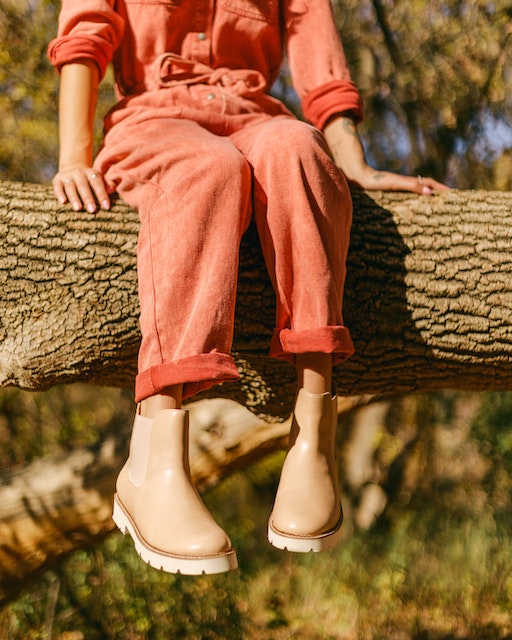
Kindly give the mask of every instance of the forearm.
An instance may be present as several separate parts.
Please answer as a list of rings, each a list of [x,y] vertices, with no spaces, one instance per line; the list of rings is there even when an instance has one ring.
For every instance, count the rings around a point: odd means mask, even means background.
[[[92,62],[85,61],[63,65],[61,71],[61,78],[59,108],[59,131],[60,141],[59,170],[52,180],[56,197],[62,204],[69,202],[76,212],[84,207],[91,213],[97,210],[97,203],[106,210],[110,207],[109,193],[113,192],[113,186],[107,185],[101,173],[92,169],[93,153],[93,134],[99,76],[98,67]]]
[[[356,125],[351,117],[337,116],[329,121],[324,130],[324,135],[336,165],[342,170],[348,180],[359,183],[368,169],[365,159],[363,147],[358,135]]]
[[[446,190],[448,187],[431,178],[418,176],[406,176],[386,171],[377,170],[369,166],[366,161],[363,146],[359,138],[356,125],[350,117],[337,116],[327,123],[324,129],[324,135],[333,157],[335,164],[342,170],[349,182],[362,188],[370,190],[409,191],[426,195],[438,191]]]
[[[59,164],[59,171],[71,171],[75,168],[92,165],[93,141],[93,129],[99,79],[99,73],[95,63],[84,61],[63,66],[61,71],[59,105],[59,133],[60,141]]]

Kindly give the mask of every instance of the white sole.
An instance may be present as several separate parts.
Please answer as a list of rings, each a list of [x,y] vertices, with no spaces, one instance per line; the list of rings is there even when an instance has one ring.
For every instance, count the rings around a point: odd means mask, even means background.
[[[299,553],[319,552],[333,547],[339,543],[342,535],[342,517],[334,529],[330,531],[317,536],[303,536],[288,534],[280,532],[273,528],[270,519],[268,527],[268,539],[271,545],[281,550]]]
[[[167,553],[154,548],[149,545],[142,539],[134,522],[122,506],[116,495],[114,501],[112,519],[123,534],[129,534],[134,542],[135,548],[142,560],[152,567],[170,573],[189,575],[216,574],[238,568],[236,553],[233,549],[227,552],[210,556],[184,556]]]

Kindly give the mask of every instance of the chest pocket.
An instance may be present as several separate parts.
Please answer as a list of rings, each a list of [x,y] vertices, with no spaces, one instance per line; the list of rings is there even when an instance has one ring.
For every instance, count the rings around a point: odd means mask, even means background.
[[[277,23],[279,18],[279,0],[222,0],[222,5],[224,9],[233,13],[250,18],[273,24]]]

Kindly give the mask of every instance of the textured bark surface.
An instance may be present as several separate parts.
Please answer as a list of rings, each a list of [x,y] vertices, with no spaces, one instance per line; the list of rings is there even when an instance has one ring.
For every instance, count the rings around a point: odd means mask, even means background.
[[[430,198],[398,193],[354,194],[354,215],[345,299],[345,321],[351,330],[357,354],[336,369],[338,388],[342,394],[384,394],[452,387],[468,389],[506,389],[512,387],[512,257],[512,192],[452,191]],[[109,213],[75,213],[57,204],[49,188],[39,185],[3,182],[0,186],[0,386],[14,385],[29,389],[46,389],[54,384],[82,380],[114,386],[132,386],[138,341],[135,257],[138,222],[136,214],[120,201]],[[293,401],[294,372],[291,366],[266,358],[273,326],[274,298],[253,228],[243,241],[236,327],[233,351],[242,376],[240,383],[217,386],[211,394],[234,398],[258,413],[272,417],[286,417]]]

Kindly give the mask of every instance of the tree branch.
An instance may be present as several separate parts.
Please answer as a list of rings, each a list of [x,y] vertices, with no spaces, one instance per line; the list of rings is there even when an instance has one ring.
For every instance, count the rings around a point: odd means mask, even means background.
[[[336,369],[336,380],[341,394],[387,394],[452,387],[477,390],[510,388],[512,384],[512,262],[510,251],[512,236],[512,192],[451,191],[431,198],[398,193],[354,193],[354,213],[344,311],[358,353]],[[48,187],[16,183],[0,183],[0,386],[14,385],[27,389],[45,389],[60,382],[87,381],[106,385],[130,387],[133,382],[139,338],[135,252],[138,223],[136,214],[120,201],[109,211],[93,215],[57,205]],[[273,327],[274,299],[255,233],[252,227],[243,240],[236,326],[233,353],[242,376],[241,382],[217,387],[209,394],[233,398],[265,417],[281,419],[289,414],[294,395],[294,368],[268,358],[267,353]]]

